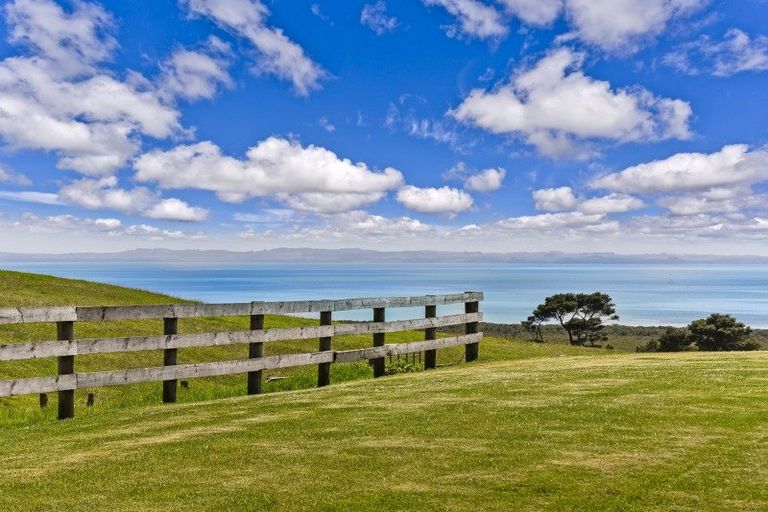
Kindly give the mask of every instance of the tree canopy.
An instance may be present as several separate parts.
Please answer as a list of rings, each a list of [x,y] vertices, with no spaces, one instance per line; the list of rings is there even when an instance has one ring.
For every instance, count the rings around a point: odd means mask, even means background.
[[[585,345],[594,346],[607,338],[601,332],[604,327],[602,319],[616,320],[620,319],[610,296],[603,293],[596,292],[591,294],[577,293],[556,294],[546,298],[544,302],[538,306],[523,324],[530,330],[538,329],[541,324],[555,319],[566,331],[571,345]]]
[[[736,320],[733,316],[725,314],[713,314],[705,319],[700,319],[693,322],[688,326],[693,343],[702,351],[720,351],[749,350],[758,348],[758,345],[748,340],[752,332],[751,328]]]

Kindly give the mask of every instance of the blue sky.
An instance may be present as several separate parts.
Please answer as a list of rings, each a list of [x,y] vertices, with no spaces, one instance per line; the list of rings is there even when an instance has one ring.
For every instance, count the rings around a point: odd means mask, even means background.
[[[585,251],[768,254],[768,3],[763,0],[499,0],[321,1],[197,0],[138,2],[17,0],[4,3],[0,60],[0,250],[24,252],[108,251],[140,247],[256,249],[285,246],[506,251]]]

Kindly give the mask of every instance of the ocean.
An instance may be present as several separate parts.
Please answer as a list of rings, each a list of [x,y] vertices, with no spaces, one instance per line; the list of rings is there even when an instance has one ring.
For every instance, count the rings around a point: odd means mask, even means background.
[[[526,318],[535,306],[551,293],[604,291],[613,297],[622,325],[682,325],[715,312],[731,314],[752,327],[768,329],[768,265],[748,264],[591,264],[584,263],[498,264],[290,264],[254,263],[233,264],[61,262],[17,262],[0,262],[1,268],[91,280],[144,289],[207,302],[236,302],[436,294],[467,291],[484,291],[486,300],[480,306],[487,322],[516,323]],[[423,311],[402,309],[388,311],[387,319],[413,318],[421,316]],[[338,313],[335,318],[355,320],[369,319],[371,311]],[[462,306],[439,307],[439,314],[458,313]]]

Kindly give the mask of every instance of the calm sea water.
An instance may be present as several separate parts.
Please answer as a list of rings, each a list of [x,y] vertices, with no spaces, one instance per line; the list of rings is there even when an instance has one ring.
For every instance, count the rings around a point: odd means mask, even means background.
[[[474,290],[486,292],[486,299],[481,306],[486,320],[494,322],[520,322],[545,296],[559,292],[607,292],[613,297],[624,325],[681,325],[714,312],[730,313],[753,327],[768,328],[768,265],[682,264],[392,264],[248,264],[204,265],[181,263],[3,262],[0,267],[98,281],[150,290],[208,302],[245,302],[255,300],[285,300],[435,294]],[[420,317],[423,311],[403,309],[388,311],[388,319]],[[368,319],[371,311],[357,311],[336,316],[345,319]],[[446,306],[438,309],[440,314],[458,313],[460,306]]]

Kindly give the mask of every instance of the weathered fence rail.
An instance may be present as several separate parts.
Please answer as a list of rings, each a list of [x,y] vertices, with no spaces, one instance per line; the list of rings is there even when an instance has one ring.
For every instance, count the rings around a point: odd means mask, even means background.
[[[246,372],[248,394],[261,393],[263,370],[309,365],[318,365],[318,386],[329,385],[331,364],[370,360],[375,378],[382,376],[385,370],[385,356],[392,355],[425,352],[425,369],[435,368],[436,349],[464,345],[466,361],[477,360],[482,333],[477,330],[482,317],[478,306],[484,295],[476,291],[456,294],[402,297],[307,301],[238,303],[234,304],[187,304],[135,306],[23,308],[0,308],[0,324],[56,323],[58,340],[0,345],[0,362],[57,357],[58,375],[0,381],[0,397],[58,392],[58,417],[62,419],[74,417],[74,390],[79,389],[163,381],[163,402],[176,402],[177,379],[232,375]],[[163,366],[87,373],[75,373],[75,356],[163,349]],[[89,339],[75,339],[75,326],[78,321],[110,321],[112,320],[164,319],[164,335]],[[177,334],[179,318],[250,316],[250,330],[189,334]],[[248,359],[178,365],[178,349],[248,344]],[[264,314],[288,314],[320,312],[320,325],[311,327],[264,329]],[[315,339],[319,339],[318,352],[279,355],[263,357],[263,344],[278,341]],[[372,334],[373,347],[340,351],[332,350],[333,336]],[[425,318],[385,322],[386,307],[425,307]],[[365,309],[373,309],[373,322],[332,323],[332,312]],[[424,341],[386,345],[385,333],[424,330]],[[465,335],[436,339],[437,328],[465,324]],[[437,306],[464,303],[465,313],[437,317]]]

